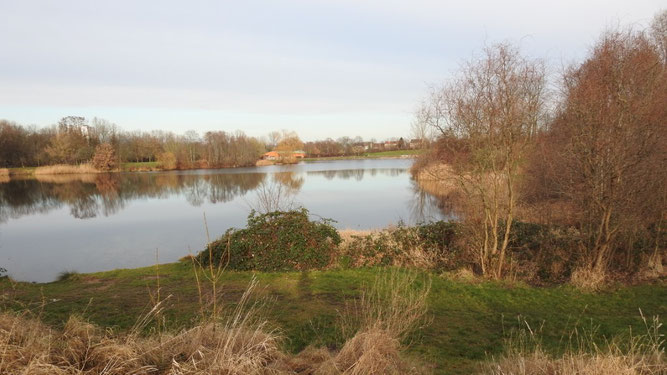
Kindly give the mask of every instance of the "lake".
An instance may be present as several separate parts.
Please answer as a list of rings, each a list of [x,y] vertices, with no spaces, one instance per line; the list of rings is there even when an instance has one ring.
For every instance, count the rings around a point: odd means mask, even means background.
[[[228,169],[83,175],[58,175],[35,178],[16,178],[0,183],[0,264],[14,280],[44,282],[52,281],[63,271],[89,272],[146,266],[159,262],[173,262],[186,255],[198,253],[207,243],[206,227],[214,240],[231,227],[244,227],[250,210],[262,211],[301,207],[306,207],[314,218],[331,218],[338,229],[376,229],[403,222],[408,224],[449,218],[439,207],[439,200],[420,190],[409,174],[412,159],[368,159],[307,162],[294,165]]]

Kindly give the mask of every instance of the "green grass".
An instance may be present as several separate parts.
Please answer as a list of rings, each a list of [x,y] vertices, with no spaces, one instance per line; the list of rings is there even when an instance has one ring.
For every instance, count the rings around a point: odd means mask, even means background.
[[[406,156],[414,156],[419,155],[425,152],[427,150],[394,150],[392,151],[388,151],[369,153],[365,153],[361,155],[356,156],[352,155],[348,156],[324,157],[306,158],[302,159],[305,161],[334,160],[364,159],[383,158],[388,158]]]
[[[667,314],[667,289],[664,284],[624,286],[596,294],[583,293],[567,286],[541,288],[486,281],[468,283],[431,275],[433,282],[429,302],[431,324],[413,335],[409,354],[434,365],[437,374],[469,374],[478,368],[480,361],[501,353],[505,338],[512,329],[521,327],[521,321],[526,321],[533,327],[543,326],[541,336],[547,349],[556,351],[567,342],[567,335],[576,327],[597,327],[600,339],[625,333],[631,326],[633,332],[645,332],[639,309],[647,316]],[[27,308],[41,314],[43,321],[60,327],[71,313],[81,314],[100,326],[128,329],[150,304],[149,290],[156,290],[155,266],[79,275],[47,284],[15,283],[5,278],[0,280],[0,307],[19,310]],[[357,297],[364,286],[371,284],[382,268],[280,273],[258,273],[262,295],[271,298],[264,315],[286,335],[285,349],[296,353],[310,343],[335,347],[341,343],[335,325],[345,300]],[[172,328],[190,325],[198,316],[198,295],[191,264],[186,262],[160,265],[161,296],[170,295],[166,318]],[[248,272],[226,272],[223,276],[223,299],[228,306],[236,302],[254,273]]]

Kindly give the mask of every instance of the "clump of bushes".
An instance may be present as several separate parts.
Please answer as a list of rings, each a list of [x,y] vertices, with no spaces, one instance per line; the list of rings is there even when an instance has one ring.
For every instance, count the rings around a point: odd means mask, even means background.
[[[213,242],[198,255],[198,262],[207,265],[211,263],[237,270],[284,271],[319,269],[330,266],[348,268],[383,266],[394,266],[416,268],[440,272],[455,272],[467,270],[481,275],[478,265],[478,250],[464,223],[441,221],[410,226],[400,225],[380,231],[364,232],[344,231],[344,241],[329,219],[311,221],[307,209],[287,211],[278,211],[262,214],[253,211],[249,216],[246,228],[229,230],[219,239]],[[577,245],[578,233],[574,229],[515,221],[512,225],[506,260],[506,277],[539,285],[564,283],[570,280],[573,272],[582,262]],[[501,232],[505,226],[501,221]]]
[[[341,241],[340,235],[332,225],[330,219],[310,220],[308,210],[302,208],[298,210],[270,212],[265,214],[259,214],[253,210],[249,216],[246,228],[242,229],[231,228],[219,239],[209,244],[207,248],[198,255],[199,261],[204,264],[226,265],[232,269],[239,270],[286,271],[322,268],[329,264],[337,246]]]
[[[439,221],[410,227],[402,225],[376,232],[353,234],[340,246],[338,264],[343,267],[364,267],[389,265],[421,268],[441,272],[459,271],[464,269],[481,273],[478,266],[477,249],[464,223]],[[572,229],[514,221],[512,226],[508,248],[507,264],[509,277],[537,284],[550,284],[566,282],[570,278],[572,271],[580,261],[576,252],[578,235]],[[505,225],[501,222],[501,232]]]
[[[175,155],[171,152],[163,152],[165,153],[161,153],[157,156],[157,160],[158,166],[165,170],[172,170],[177,168],[178,166],[177,159]]]
[[[114,147],[108,143],[104,143],[97,146],[92,160],[92,164],[94,168],[98,170],[108,172],[117,169],[118,165],[118,159]]]
[[[383,265],[406,266],[438,270],[459,268],[464,265],[463,247],[459,243],[460,223],[440,221],[411,227],[400,224],[396,227],[363,235],[353,235],[340,248],[340,264],[345,267],[362,267]]]

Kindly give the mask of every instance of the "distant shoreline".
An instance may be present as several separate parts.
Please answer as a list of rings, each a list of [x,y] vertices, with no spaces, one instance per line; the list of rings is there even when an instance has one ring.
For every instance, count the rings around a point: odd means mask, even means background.
[[[68,169],[64,168],[57,172],[44,174],[79,174],[102,173],[133,172],[142,172],[161,171],[184,170],[224,169],[250,167],[254,166],[236,166],[216,168],[204,168],[198,167],[188,168],[166,169],[159,167],[157,162],[130,162],[123,163],[120,169],[107,172],[79,172],[77,166],[72,166]],[[417,157],[426,150],[401,150],[399,151],[392,151],[366,154],[357,156],[353,155],[343,156],[306,158],[299,160],[304,162],[321,161],[350,160],[383,159],[409,159]],[[50,166],[44,166],[42,167],[27,167],[7,168],[9,177],[16,176],[27,177],[36,175],[35,171],[39,168],[52,167]],[[265,160],[259,160],[255,167],[259,166],[278,165],[288,165],[292,163],[285,163],[273,162]]]

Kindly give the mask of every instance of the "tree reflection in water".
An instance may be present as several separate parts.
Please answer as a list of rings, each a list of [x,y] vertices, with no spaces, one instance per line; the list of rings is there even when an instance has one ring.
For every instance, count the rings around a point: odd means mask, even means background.
[[[416,223],[423,223],[440,220],[457,220],[461,217],[456,211],[451,199],[445,195],[434,195],[428,192],[420,186],[418,182],[411,178],[410,182],[413,195],[409,203],[411,216],[412,221]]]
[[[0,183],[0,222],[38,213],[45,213],[65,206],[69,207],[71,216],[82,219],[92,218],[99,215],[110,216],[124,208],[127,202],[132,200],[154,198],[166,198],[175,194],[183,194],[191,205],[198,206],[207,201],[213,203],[226,202],[257,188],[266,178],[266,173],[218,174],[140,173],[127,174],[57,175],[18,179],[14,178],[5,183]]]
[[[201,173],[189,171],[183,172],[120,173],[107,174],[38,176],[34,178],[13,178],[0,184],[0,223],[8,220],[67,207],[74,218],[85,219],[113,215],[126,207],[129,202],[134,200],[163,199],[180,194],[190,205],[198,207],[206,203],[225,203],[254,190],[254,201],[246,203],[258,212],[292,209],[295,205],[295,198],[301,190],[307,176],[320,176],[328,180],[339,179],[361,181],[364,177],[387,176],[394,177],[407,174],[407,168],[355,168],[349,169],[314,171],[278,171],[270,173]],[[457,219],[456,215],[448,197],[434,195],[421,189],[418,184],[411,180],[412,197],[408,203],[412,222],[424,222],[444,218]]]

